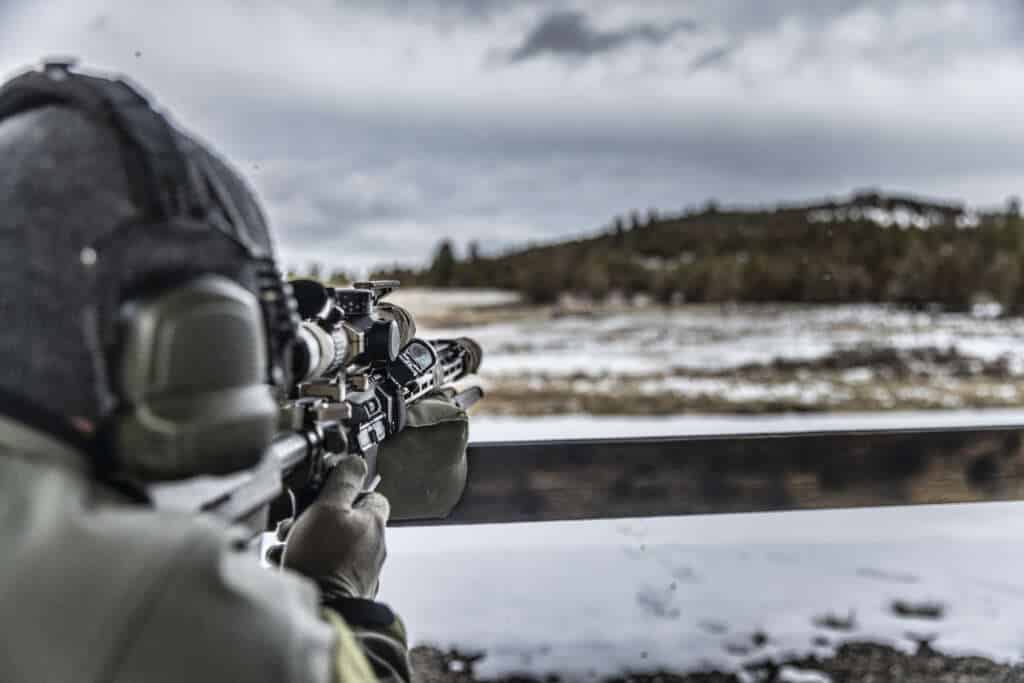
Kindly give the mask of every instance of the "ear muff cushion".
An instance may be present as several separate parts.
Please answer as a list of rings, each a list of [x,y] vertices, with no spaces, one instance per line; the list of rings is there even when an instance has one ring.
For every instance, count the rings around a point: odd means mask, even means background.
[[[118,466],[128,474],[149,480],[175,479],[202,474],[224,474],[256,464],[275,433],[277,408],[266,380],[265,334],[259,304],[253,294],[225,277],[203,276],[154,297],[131,303],[125,312],[118,378],[122,406],[114,420]]]

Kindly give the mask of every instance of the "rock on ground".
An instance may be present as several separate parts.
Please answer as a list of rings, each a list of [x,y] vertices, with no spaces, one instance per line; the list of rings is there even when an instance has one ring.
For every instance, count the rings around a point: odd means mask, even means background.
[[[600,683],[791,683],[795,681],[830,681],[834,683],[997,683],[1024,682],[1024,666],[1000,664],[981,657],[962,657],[945,655],[923,643],[914,654],[904,653],[887,646],[868,642],[851,642],[839,646],[835,655],[825,658],[810,657],[779,662],[768,660],[756,661],[746,665],[743,677],[733,672],[705,671],[682,672],[666,671],[631,672],[600,679]],[[572,681],[554,673],[546,676],[513,675],[491,680],[476,677],[475,666],[485,655],[463,653],[453,650],[446,652],[430,647],[418,647],[411,651],[416,683],[559,683]]]

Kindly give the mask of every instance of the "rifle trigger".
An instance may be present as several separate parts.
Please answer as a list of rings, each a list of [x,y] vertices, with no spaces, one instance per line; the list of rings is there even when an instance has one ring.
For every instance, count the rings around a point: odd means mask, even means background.
[[[291,515],[278,521],[274,532],[275,536],[279,542],[284,543],[287,539],[288,534],[297,516],[297,505],[296,496],[291,488],[285,490],[288,495],[291,507]]]

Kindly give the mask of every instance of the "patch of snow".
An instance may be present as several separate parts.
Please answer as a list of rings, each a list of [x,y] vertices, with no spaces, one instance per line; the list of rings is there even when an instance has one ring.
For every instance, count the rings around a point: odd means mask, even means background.
[[[639,386],[640,391],[647,394],[669,392],[685,396],[714,396],[732,402],[741,404],[785,400],[796,401],[806,405],[825,404],[849,398],[849,394],[831,383],[823,381],[762,383],[733,381],[711,378],[668,377],[644,381]]]
[[[630,376],[668,373],[677,370],[726,370],[753,363],[769,363],[778,358],[808,361],[823,357],[841,349],[861,345],[910,349],[929,347],[949,348],[990,361],[1006,356],[1013,370],[1024,372],[1024,318],[988,319],[965,314],[931,314],[863,305],[837,306],[694,306],[662,310],[641,310],[631,313],[589,316],[577,315],[548,320],[527,320],[472,327],[424,330],[424,336],[474,336],[483,346],[486,356],[482,375],[496,378],[534,374],[599,377],[611,374]]]
[[[978,227],[981,222],[980,216],[975,211],[967,211],[957,216],[956,223],[957,228],[962,229],[972,229]]]
[[[911,210],[905,207],[898,207],[891,210],[887,210],[879,208],[868,208],[864,210],[863,215],[865,219],[884,227],[895,226],[904,230],[912,227],[918,229],[925,230],[931,227],[931,221],[929,216]]]
[[[987,410],[962,410],[892,411],[871,413],[730,415],[700,414],[657,417],[630,417],[575,415],[525,418],[481,415],[470,420],[471,441],[523,441],[568,438],[601,438],[730,434],[785,433],[805,431],[846,431],[862,429],[928,428],[949,428],[979,426],[1024,426],[1024,409],[991,409]]]
[[[832,679],[826,674],[822,672],[805,669],[800,669],[790,666],[785,666],[780,669],[777,679],[780,683],[832,683]]]
[[[412,287],[410,288],[400,288],[388,296],[387,300],[414,311],[425,310],[430,311],[438,308],[449,309],[472,307],[485,307],[518,304],[521,300],[520,294],[514,291],[495,289],[457,289],[439,289],[423,287]]]
[[[975,302],[971,307],[971,315],[977,318],[996,319],[1000,317],[1004,311],[1002,304],[996,301]]]
[[[926,624],[937,636],[932,645],[947,652],[980,654],[1005,661],[1020,661],[1019,637],[1024,628],[1024,588],[1019,571],[1024,555],[1019,539],[1024,526],[1024,505],[991,505],[788,513],[458,528],[396,529],[389,536],[390,560],[383,579],[384,597],[402,613],[415,641],[487,650],[480,674],[494,676],[524,669],[523,656],[529,654],[532,673],[581,672],[618,673],[625,669],[694,669],[709,664],[733,671],[748,659],[730,647],[756,628],[768,635],[769,643],[749,653],[749,658],[782,657],[815,651],[815,636],[826,635],[834,642],[865,638],[913,650],[905,634],[918,626],[890,611],[893,600],[920,602],[940,600],[948,606],[945,618]],[[825,613],[855,614],[856,627],[840,634],[814,624]],[[864,565],[917,576],[918,583],[897,584],[857,573]],[[727,625],[725,634],[711,633],[702,625],[710,620]],[[633,526],[629,536],[618,531],[624,522]]]
[[[844,382],[855,384],[864,384],[873,381],[875,376],[873,370],[867,367],[860,367],[851,369],[842,373],[841,377]]]
[[[943,220],[942,212],[934,211],[921,212],[904,206],[898,206],[892,209],[885,209],[878,207],[848,207],[832,209],[819,209],[808,212],[807,217],[809,222],[816,223],[837,223],[860,220],[870,221],[883,228],[896,227],[903,230],[911,228],[926,230],[935,225],[941,224]]]

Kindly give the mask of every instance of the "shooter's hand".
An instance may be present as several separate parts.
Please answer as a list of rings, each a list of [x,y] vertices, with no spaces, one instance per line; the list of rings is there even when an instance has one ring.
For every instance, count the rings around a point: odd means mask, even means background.
[[[453,391],[437,391],[409,406],[407,428],[383,441],[379,447],[377,465],[381,480],[378,490],[392,502],[392,518],[398,520],[421,519],[437,519],[446,517],[461,497],[466,485],[467,469],[468,417],[464,409],[457,407],[452,399]]]
[[[351,455],[346,457],[334,468],[317,498],[294,524],[289,532],[282,560],[283,566],[303,574],[317,582],[326,601],[348,597],[374,599],[379,586],[379,577],[386,555],[384,529],[390,513],[389,501],[377,492],[360,497],[367,473],[366,462],[360,457]]]

